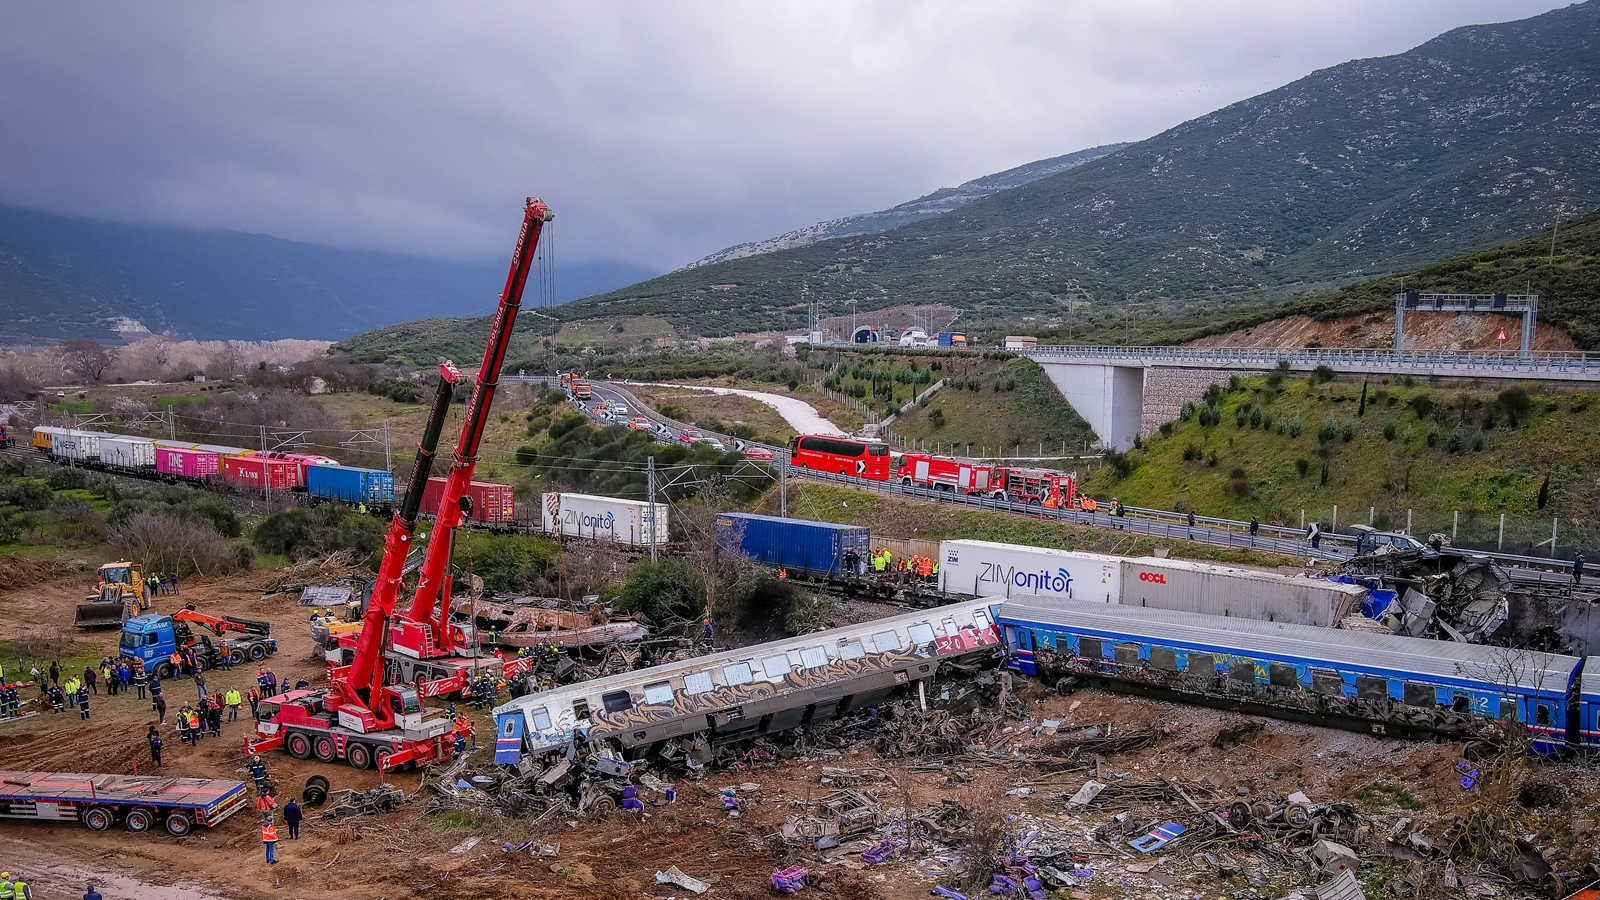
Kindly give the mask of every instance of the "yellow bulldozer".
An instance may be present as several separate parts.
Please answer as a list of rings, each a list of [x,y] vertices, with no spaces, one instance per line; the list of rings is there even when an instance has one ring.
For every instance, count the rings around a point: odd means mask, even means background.
[[[129,618],[148,608],[150,603],[142,566],[127,560],[103,564],[98,571],[97,591],[77,606],[74,625],[81,628],[118,627]]]

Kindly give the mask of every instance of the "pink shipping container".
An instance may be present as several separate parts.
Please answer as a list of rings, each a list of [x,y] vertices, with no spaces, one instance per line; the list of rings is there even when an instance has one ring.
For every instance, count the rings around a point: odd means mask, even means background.
[[[265,458],[258,455],[237,456],[222,459],[222,473],[225,480],[231,483],[254,489],[261,489],[265,480],[265,486],[275,490],[286,490],[303,487],[303,469],[301,464],[291,460]]]
[[[200,479],[219,474],[220,458],[217,453],[206,451],[161,447],[157,447],[155,453],[157,471],[162,474],[191,479]]]

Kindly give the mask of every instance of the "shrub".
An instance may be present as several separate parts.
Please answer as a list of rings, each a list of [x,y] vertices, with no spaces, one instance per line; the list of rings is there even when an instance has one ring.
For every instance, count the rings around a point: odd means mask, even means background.
[[[1322,383],[1334,381],[1335,374],[1334,370],[1328,365],[1319,365],[1313,371],[1312,375],[1313,383]]]
[[[690,560],[679,557],[664,557],[656,561],[642,560],[633,567],[615,602],[616,609],[626,612],[642,612],[655,623],[681,619],[698,620],[704,611],[705,601],[704,586]]]
[[[1470,442],[1471,449],[1475,452],[1481,452],[1485,446],[1485,435],[1483,431],[1479,430],[1472,435]]]
[[[1247,476],[1244,467],[1236,466],[1230,469],[1229,476],[1232,479],[1243,479]]]
[[[1441,429],[1436,425],[1430,427],[1426,435],[1425,440],[1426,444],[1429,448],[1433,448],[1437,446],[1441,438]]]
[[[1288,432],[1289,426],[1289,419],[1284,415],[1280,414],[1276,420],[1274,428],[1275,432],[1279,435],[1284,435]]]
[[[1355,435],[1355,429],[1353,423],[1345,422],[1340,428],[1340,438],[1342,442],[1348,443],[1352,441]]]
[[[1180,410],[1179,419],[1184,422],[1188,422],[1196,413],[1196,405],[1192,402],[1186,402]]]
[[[1383,437],[1387,441],[1392,442],[1396,439],[1397,427],[1395,423],[1391,422],[1385,424],[1382,430]]]
[[[1431,414],[1435,405],[1431,397],[1425,393],[1420,393],[1413,396],[1407,401],[1407,405],[1413,412],[1418,420],[1426,419]]]
[[[1320,444],[1330,443],[1338,435],[1339,429],[1338,423],[1330,417],[1320,426],[1317,435]]]
[[[1160,434],[1164,437],[1170,437],[1174,429],[1174,423],[1170,421],[1162,423],[1159,427]]]
[[[929,421],[935,429],[942,429],[946,423],[946,419],[942,409],[935,408],[929,412]]]
[[[1466,445],[1466,437],[1459,427],[1450,431],[1445,440],[1446,448],[1450,453],[1455,454],[1462,452]]]
[[[1138,462],[1129,454],[1120,452],[1108,451],[1103,456],[1104,462],[1113,469],[1118,479],[1125,479],[1137,468]]]
[[[1252,407],[1249,419],[1251,429],[1254,430],[1260,427],[1264,418],[1260,407]]]
[[[1243,478],[1232,478],[1229,483],[1230,490],[1240,499],[1247,499],[1251,493],[1251,487],[1249,481]]]
[[[1289,435],[1293,438],[1298,438],[1301,434],[1303,430],[1303,422],[1298,416],[1289,422]]]
[[[1249,416],[1250,408],[1246,406],[1241,406],[1236,409],[1235,417],[1236,421],[1236,427],[1241,429],[1245,427],[1249,420]]]
[[[1208,467],[1214,468],[1217,466],[1219,461],[1217,452],[1215,447],[1207,452],[1205,461]]]
[[[1295,462],[1295,467],[1298,477],[1305,478],[1309,470],[1310,464],[1309,460],[1302,458],[1297,458]]]
[[[1507,415],[1511,427],[1516,427],[1518,421],[1526,417],[1532,408],[1532,399],[1524,387],[1517,385],[1501,390],[1497,396],[1497,404]]]
[[[1208,386],[1203,396],[1206,405],[1219,406],[1224,394],[1224,389],[1220,384],[1214,383]]]
[[[524,535],[473,535],[458,538],[453,550],[453,564],[464,573],[469,570],[483,579],[484,589],[488,591],[525,591],[537,589],[542,581],[554,571],[559,552],[558,545],[547,539]]]
[[[329,505],[310,509],[292,509],[269,516],[256,527],[251,541],[257,549],[265,553],[285,555],[295,559],[313,558],[341,550],[350,550],[364,556],[373,556],[381,549],[386,531],[383,523],[373,517],[360,515],[350,508]]]
[[[1185,446],[1182,453],[1182,457],[1185,462],[1199,461],[1204,457],[1204,451],[1199,445],[1190,444]]]

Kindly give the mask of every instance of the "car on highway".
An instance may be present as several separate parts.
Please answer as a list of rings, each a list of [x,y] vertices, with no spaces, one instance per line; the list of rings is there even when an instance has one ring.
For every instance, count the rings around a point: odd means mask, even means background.
[[[741,451],[744,457],[751,459],[766,461],[775,461],[776,455],[773,450],[754,444],[746,444]]]
[[[615,414],[620,418],[629,416],[631,412],[630,408],[625,404],[618,402],[611,402],[610,407]]]
[[[704,440],[704,436],[697,430],[692,428],[688,428],[681,431],[678,436],[680,442],[686,444],[692,444]]]
[[[648,417],[641,415],[633,415],[628,422],[628,428],[635,430],[640,430],[653,431],[655,427],[654,423]]]
[[[703,437],[702,442],[720,452],[726,452],[727,448],[720,440],[714,437]]]
[[[1395,551],[1419,550],[1428,549],[1427,544],[1413,536],[1399,532],[1390,532],[1380,531],[1370,525],[1351,525],[1349,529],[1357,535],[1355,551],[1357,555],[1379,551],[1387,546]]]

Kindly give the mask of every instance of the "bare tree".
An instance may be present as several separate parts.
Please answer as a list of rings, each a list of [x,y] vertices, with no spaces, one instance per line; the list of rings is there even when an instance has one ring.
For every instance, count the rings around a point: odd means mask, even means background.
[[[238,569],[238,558],[230,550],[222,536],[211,526],[164,514],[137,514],[109,529],[106,536],[107,544],[130,560],[141,563],[149,571],[201,575],[227,574]]]
[[[70,339],[61,343],[60,347],[67,370],[90,383],[98,383],[112,361],[110,354],[96,341],[85,339]]]

